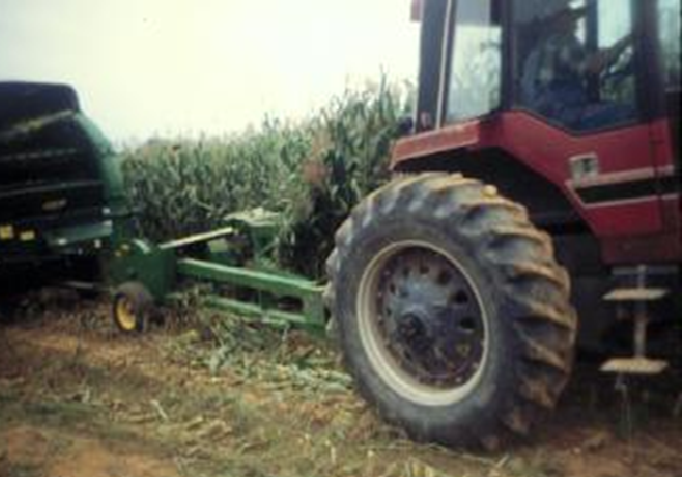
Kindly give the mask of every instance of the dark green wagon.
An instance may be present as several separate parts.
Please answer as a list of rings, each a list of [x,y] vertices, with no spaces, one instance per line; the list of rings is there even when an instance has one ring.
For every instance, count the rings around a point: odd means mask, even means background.
[[[1,82],[0,87],[0,301],[6,303],[19,293],[55,280],[92,281],[98,279],[101,251],[109,247],[116,221],[126,215],[121,178],[111,145],[92,122],[82,113],[76,92],[68,85],[24,82]]]

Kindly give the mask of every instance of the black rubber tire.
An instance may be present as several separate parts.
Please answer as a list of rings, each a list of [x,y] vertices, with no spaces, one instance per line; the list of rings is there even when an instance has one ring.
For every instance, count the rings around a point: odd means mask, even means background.
[[[532,226],[525,208],[498,195],[495,188],[461,176],[435,173],[401,177],[373,193],[357,206],[336,234],[336,248],[327,261],[327,271],[332,288],[325,294],[337,322],[340,342],[346,364],[360,393],[378,409],[380,416],[404,428],[413,439],[433,441],[450,446],[482,446],[490,450],[505,445],[517,437],[529,434],[533,424],[554,407],[567,382],[571,370],[577,323],[575,312],[570,304],[568,275],[555,261],[550,237]],[[445,406],[428,406],[406,399],[387,383],[382,369],[375,369],[362,342],[357,306],[359,288],[363,274],[375,255],[392,243],[412,240],[427,242],[444,250],[465,269],[478,293],[485,298],[481,304],[487,315],[489,341],[485,351],[487,360],[475,387],[456,403]]]
[[[142,284],[138,282],[127,282],[119,285],[114,294],[112,305],[112,315],[114,323],[121,332],[127,334],[136,334],[144,332],[147,327],[149,318],[153,311],[154,307],[154,300],[147,288]],[[120,315],[120,304],[124,299],[130,304],[134,318],[134,326],[125,323],[125,320]]]

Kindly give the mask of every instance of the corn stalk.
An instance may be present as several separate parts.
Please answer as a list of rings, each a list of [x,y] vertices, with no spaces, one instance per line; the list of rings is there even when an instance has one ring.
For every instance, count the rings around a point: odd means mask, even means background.
[[[130,201],[138,211],[142,234],[157,241],[175,238],[221,226],[225,216],[232,212],[259,207],[283,213],[284,218],[278,243],[278,255],[281,266],[314,277],[322,277],[324,259],[332,250],[334,233],[354,205],[372,190],[389,179],[388,162],[392,141],[396,138],[398,121],[411,103],[412,90],[409,85],[390,85],[384,76],[381,81],[362,90],[348,90],[314,115],[298,123],[267,117],[258,129],[223,137],[204,137],[199,139],[151,140],[142,146],[122,152],[122,167]]]

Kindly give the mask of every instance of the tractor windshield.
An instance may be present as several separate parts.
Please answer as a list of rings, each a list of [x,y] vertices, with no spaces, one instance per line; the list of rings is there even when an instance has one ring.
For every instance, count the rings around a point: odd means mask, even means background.
[[[461,0],[453,3],[455,24],[453,29],[451,65],[451,71],[447,87],[446,122],[450,123],[485,115],[499,106],[501,99],[501,43],[502,39],[498,5],[499,1],[489,0]]]

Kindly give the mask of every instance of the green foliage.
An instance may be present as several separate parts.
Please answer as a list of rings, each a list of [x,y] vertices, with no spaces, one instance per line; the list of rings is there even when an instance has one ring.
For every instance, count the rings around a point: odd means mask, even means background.
[[[378,84],[369,85],[362,91],[347,91],[313,116],[299,123],[266,118],[260,128],[237,135],[193,140],[151,140],[140,148],[123,151],[122,166],[129,197],[133,206],[138,210],[143,234],[155,241],[171,239],[221,226],[225,216],[232,212],[260,207],[283,213],[284,219],[278,243],[280,265],[311,276],[322,277],[325,257],[331,252],[335,231],[354,205],[372,190],[388,179],[388,164],[391,145],[397,134],[398,121],[411,103],[412,87],[391,85],[383,78]]]

